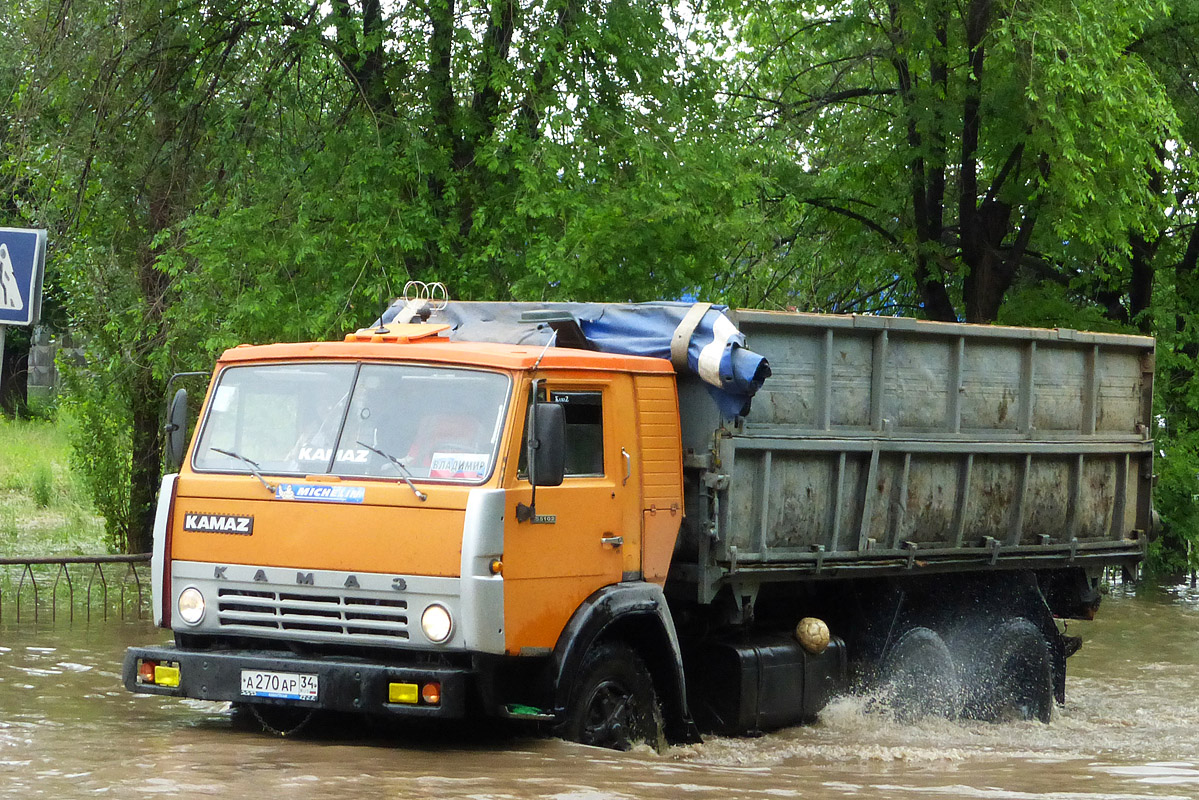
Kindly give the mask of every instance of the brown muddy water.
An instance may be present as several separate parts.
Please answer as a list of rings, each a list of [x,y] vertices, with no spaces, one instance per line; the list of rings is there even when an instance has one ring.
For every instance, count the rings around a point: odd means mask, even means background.
[[[342,726],[307,739],[281,739],[242,729],[224,704],[129,695],[119,686],[119,667],[125,646],[164,640],[163,633],[144,623],[0,628],[0,796],[28,798],[229,796],[236,797],[545,798],[596,800],[603,798],[1032,798],[1054,800],[1114,800],[1128,798],[1199,798],[1199,592],[1181,588],[1148,593],[1121,592],[1106,598],[1097,622],[1070,625],[1087,643],[1071,661],[1067,703],[1052,723],[993,724],[940,721],[901,726],[850,698],[834,702],[816,724],[749,739],[708,738],[703,745],[619,754],[521,734],[465,730],[409,733]]]

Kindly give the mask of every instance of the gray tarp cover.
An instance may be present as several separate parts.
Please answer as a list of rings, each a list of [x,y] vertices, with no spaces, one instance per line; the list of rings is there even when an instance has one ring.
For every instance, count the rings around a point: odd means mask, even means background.
[[[451,324],[450,340],[538,345],[549,343],[553,330],[544,322],[521,322],[522,316],[529,312],[555,312],[573,317],[590,343],[601,352],[672,359],[671,345],[680,326],[686,321],[686,328],[694,327],[686,341],[685,368],[711,386],[713,397],[727,417],[747,413],[750,399],[771,373],[765,358],[745,348],[745,338],[724,313],[725,306],[705,306],[688,315],[697,304],[682,302],[660,302],[636,304],[590,303],[451,302],[431,312],[428,322]],[[375,324],[415,321],[424,301],[397,300]],[[675,366],[681,368],[682,358],[678,357]]]

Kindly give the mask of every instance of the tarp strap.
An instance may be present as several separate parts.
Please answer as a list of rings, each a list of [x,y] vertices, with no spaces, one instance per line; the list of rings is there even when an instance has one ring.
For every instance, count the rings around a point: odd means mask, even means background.
[[[707,302],[693,304],[673,333],[671,344],[671,361],[677,370],[686,370],[688,366],[688,350],[691,339],[696,329],[712,304]]]

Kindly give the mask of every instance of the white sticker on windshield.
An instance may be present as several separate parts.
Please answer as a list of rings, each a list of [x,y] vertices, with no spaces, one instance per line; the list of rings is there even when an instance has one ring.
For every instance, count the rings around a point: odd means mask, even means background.
[[[481,479],[487,474],[489,462],[489,454],[447,453],[434,452],[432,456],[429,475],[430,478],[468,479]]]
[[[327,462],[333,453],[332,448],[311,447],[305,446],[300,449],[297,456],[298,460],[304,461]],[[340,462],[361,463],[368,463],[369,451],[362,449],[346,448],[337,451],[336,461]]]
[[[217,388],[212,403],[212,407],[215,412],[222,413],[226,412],[232,404],[236,396],[237,388],[233,386],[224,385]]]

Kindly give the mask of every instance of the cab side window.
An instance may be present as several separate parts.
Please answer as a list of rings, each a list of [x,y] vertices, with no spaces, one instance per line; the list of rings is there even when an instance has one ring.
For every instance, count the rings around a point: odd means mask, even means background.
[[[550,401],[563,405],[565,411],[566,429],[566,446],[565,471],[567,476],[602,476],[604,472],[603,449],[603,422],[602,393],[595,391],[551,391]]]
[[[560,404],[564,407],[566,425],[565,438],[565,477],[598,477],[604,475],[603,440],[603,418],[602,391],[553,390],[547,398],[542,394],[541,400]],[[527,479],[526,448],[522,446],[517,474],[523,479]],[[523,441],[527,441],[527,430]]]

